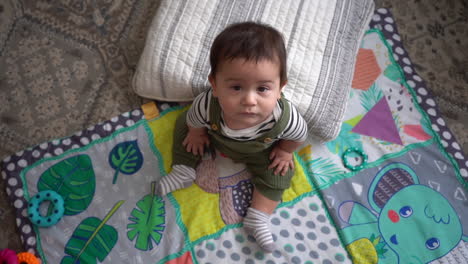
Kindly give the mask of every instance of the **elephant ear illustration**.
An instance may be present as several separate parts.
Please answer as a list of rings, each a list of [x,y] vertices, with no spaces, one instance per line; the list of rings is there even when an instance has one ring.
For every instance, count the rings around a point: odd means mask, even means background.
[[[65,202],[65,210],[64,214],[69,216],[78,214],[86,210],[94,197],[95,187],[95,175],[91,159],[88,155],[76,155],[63,160],[50,167],[40,177],[37,183],[37,187],[39,191],[52,190],[60,194],[63,198]],[[51,206],[49,210],[53,207]]]
[[[379,213],[384,206],[393,195],[405,187],[409,185],[418,184],[419,182],[416,174],[410,167],[405,164],[401,163],[391,163],[386,166],[379,171],[375,177],[370,187],[369,186],[368,200],[373,209]]]

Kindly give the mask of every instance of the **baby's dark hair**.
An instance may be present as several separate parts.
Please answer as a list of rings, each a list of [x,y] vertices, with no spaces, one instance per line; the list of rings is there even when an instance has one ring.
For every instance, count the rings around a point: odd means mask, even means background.
[[[242,58],[248,61],[254,60],[257,62],[264,59],[275,62],[279,62],[280,68],[280,81],[283,85],[287,80],[287,64],[286,51],[283,38],[280,32],[268,25],[254,22],[243,22],[229,25],[215,38],[210,51],[211,74],[214,76],[218,70],[220,63],[225,60],[232,60],[238,58]]]

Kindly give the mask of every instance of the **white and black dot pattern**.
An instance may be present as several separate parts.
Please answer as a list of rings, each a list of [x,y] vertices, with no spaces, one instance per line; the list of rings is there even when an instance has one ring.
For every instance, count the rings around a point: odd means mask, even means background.
[[[243,228],[233,229],[226,232],[214,239],[206,240],[194,247],[195,257],[199,263],[351,263],[344,248],[342,246],[335,229],[327,217],[321,201],[317,196],[305,198],[292,206],[278,208],[270,219],[270,226],[277,249],[270,254],[266,254],[260,249],[251,235],[246,234]]]
[[[17,210],[17,216],[16,220],[21,240],[25,249],[29,252],[36,254],[37,250],[36,234],[27,215],[28,202],[24,196],[23,183],[20,176],[22,170],[32,165],[43,158],[58,156],[71,149],[79,148],[87,145],[97,139],[107,137],[120,128],[128,127],[133,125],[144,118],[143,113],[140,109],[136,109],[113,118],[111,120],[98,124],[76,133],[69,137],[42,143],[36,146],[7,157],[1,163],[2,177],[6,182],[6,189],[8,197],[12,205]]]
[[[398,33],[396,24],[389,10],[384,8],[381,8],[376,10],[374,15],[370,23],[370,27],[381,30],[388,43],[389,43],[393,50],[395,60],[403,70],[406,79],[409,86],[415,91],[417,102],[427,114],[432,124],[432,129],[440,136],[440,142],[447,152],[453,157],[459,166],[461,175],[468,183],[468,162],[460,146],[456,141],[452,133],[446,125],[436,104],[433,96],[423,79],[418,75],[405,49]]]

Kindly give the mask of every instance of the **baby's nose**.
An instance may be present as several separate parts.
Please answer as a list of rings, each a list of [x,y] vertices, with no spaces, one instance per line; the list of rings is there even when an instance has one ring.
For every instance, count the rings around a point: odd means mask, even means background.
[[[255,105],[256,103],[256,99],[255,94],[249,92],[247,93],[243,96],[243,103],[246,105]]]

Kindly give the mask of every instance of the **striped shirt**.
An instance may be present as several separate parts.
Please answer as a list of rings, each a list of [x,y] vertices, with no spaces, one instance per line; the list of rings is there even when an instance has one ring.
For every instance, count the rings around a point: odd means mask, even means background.
[[[240,141],[246,141],[255,139],[261,136],[265,133],[271,130],[282,114],[282,109],[278,102],[271,116],[261,123],[249,128],[237,130],[233,130],[228,127],[223,120],[222,115],[220,123],[221,127],[221,133],[225,136]],[[189,126],[197,128],[204,127],[211,130],[209,116],[210,106],[212,95],[212,90],[209,89],[196,97],[187,113],[187,123]],[[287,101],[291,109],[288,123],[284,131],[277,136],[273,141],[279,140],[281,139],[301,142],[305,141],[307,134],[307,125],[305,121],[294,106],[288,101]]]

